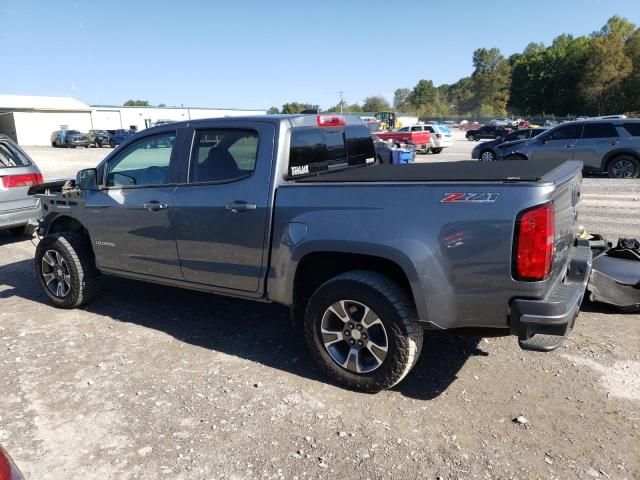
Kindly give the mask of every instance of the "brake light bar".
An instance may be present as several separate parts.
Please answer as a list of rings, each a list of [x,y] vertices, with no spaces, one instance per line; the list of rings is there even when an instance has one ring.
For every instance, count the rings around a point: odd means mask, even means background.
[[[346,125],[346,121],[344,115],[317,115],[317,123],[319,127],[338,127]]]
[[[44,181],[40,173],[33,173],[31,174],[22,174],[1,176],[0,180],[4,188],[10,188],[30,186],[40,184]]]
[[[513,276],[516,280],[531,281],[539,281],[547,279],[551,271],[553,257],[555,228],[555,211],[553,203],[547,203],[526,210],[520,213],[516,221],[514,240]]]

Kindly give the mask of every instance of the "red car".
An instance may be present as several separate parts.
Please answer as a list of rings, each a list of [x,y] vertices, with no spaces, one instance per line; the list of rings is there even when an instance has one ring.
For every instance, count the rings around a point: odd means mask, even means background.
[[[475,122],[469,122],[462,124],[459,125],[459,129],[462,131],[474,130],[479,128],[483,125],[479,123],[474,121]]]
[[[405,143],[414,143],[416,152],[420,153],[421,152],[426,153],[430,147],[430,132],[425,130],[423,125],[416,125],[401,128],[393,132],[376,132],[375,135],[384,141],[390,140]]]

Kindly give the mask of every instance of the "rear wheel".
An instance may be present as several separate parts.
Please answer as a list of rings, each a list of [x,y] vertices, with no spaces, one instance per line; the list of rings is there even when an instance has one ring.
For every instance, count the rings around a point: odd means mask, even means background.
[[[320,286],[310,299],[305,316],[305,334],[312,356],[328,375],[347,387],[367,392],[375,392],[392,387],[402,380],[415,364],[422,348],[422,329],[418,324],[414,306],[407,294],[395,283],[383,275],[367,271],[352,271],[337,276]]]
[[[607,170],[609,177],[613,178],[628,179],[637,178],[640,174],[640,163],[636,158],[624,155],[616,157],[609,162]]]
[[[60,308],[76,308],[89,302],[94,295],[96,287],[96,273],[94,261],[87,240],[78,234],[70,232],[63,232],[46,236],[41,240],[36,249],[35,264],[38,279],[44,292],[54,305]]]
[[[467,138],[470,141],[475,141],[476,139],[474,135],[468,135]]]
[[[496,160],[496,157],[492,150],[486,150],[482,151],[480,155],[480,160],[483,161],[492,161]]]
[[[431,153],[436,154],[438,154],[442,152],[443,148],[431,148]]]

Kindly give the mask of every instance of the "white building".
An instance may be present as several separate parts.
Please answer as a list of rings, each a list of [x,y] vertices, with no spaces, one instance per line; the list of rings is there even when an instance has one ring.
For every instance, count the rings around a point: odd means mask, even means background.
[[[87,105],[70,97],[23,96],[13,95],[0,95],[0,132],[8,135],[22,145],[50,145],[50,139],[51,133],[62,128],[79,130],[85,132],[92,128],[91,117],[91,108]]]
[[[266,110],[221,109],[215,108],[169,107],[147,107],[91,106],[92,114],[93,129],[112,130],[120,129],[135,130],[139,131],[153,125],[159,121],[181,121],[194,119],[254,115],[266,115]]]
[[[52,132],[62,129],[77,130],[85,132],[91,129],[114,130],[123,129],[139,131],[152,125],[159,121],[179,121],[193,119],[266,114],[266,110],[254,110],[178,107],[135,107],[113,106],[90,106],[70,97],[56,97],[9,95],[0,95],[0,132],[9,135],[21,145],[49,146]]]

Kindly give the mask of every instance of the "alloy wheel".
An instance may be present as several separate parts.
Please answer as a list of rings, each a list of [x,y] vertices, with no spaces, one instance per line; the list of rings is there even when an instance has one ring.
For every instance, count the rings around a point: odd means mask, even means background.
[[[486,151],[482,153],[480,159],[482,161],[492,161],[495,159],[493,153],[490,151]]]
[[[47,250],[42,258],[42,276],[47,287],[50,292],[57,297],[62,298],[66,297],[71,290],[71,277],[69,267],[61,254],[54,250]]]
[[[331,357],[336,363],[350,372],[360,374],[373,372],[383,364],[388,354],[389,343],[385,326],[377,314],[369,307],[359,302],[352,300],[340,300],[329,307],[323,315],[320,328],[324,347]]]
[[[635,170],[635,165],[629,160],[624,158],[616,161],[615,162],[612,167],[611,172],[615,178],[633,178]]]

